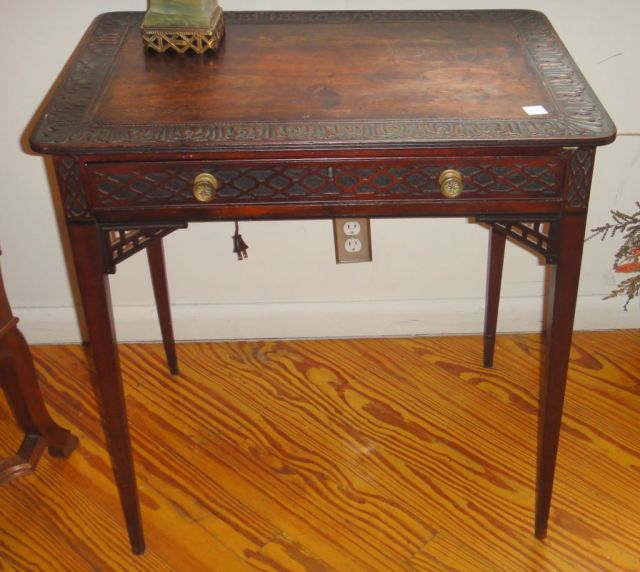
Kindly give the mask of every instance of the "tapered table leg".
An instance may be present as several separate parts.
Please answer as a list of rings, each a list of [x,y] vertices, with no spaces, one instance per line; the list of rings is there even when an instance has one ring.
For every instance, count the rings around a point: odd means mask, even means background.
[[[539,538],[546,537],[560,431],[575,311],[585,229],[586,214],[565,215],[559,223],[558,252],[557,264],[552,269],[553,273],[549,293],[545,373],[541,393],[538,456],[535,535]]]
[[[178,374],[177,358],[173,330],[164,256],[162,240],[160,239],[149,244],[146,249],[147,253],[157,311],[160,325],[164,348],[169,369],[172,374]]]
[[[115,336],[108,277],[103,270],[99,231],[95,224],[70,224],[68,228],[79,288],[83,306],[95,370],[95,386],[99,403],[102,409],[103,426],[132,549],[135,554],[143,554],[145,547],[136,481],[119,360]]]
[[[484,334],[484,367],[492,367],[495,347],[498,314],[505,247],[506,236],[492,227],[490,230],[487,277]]]

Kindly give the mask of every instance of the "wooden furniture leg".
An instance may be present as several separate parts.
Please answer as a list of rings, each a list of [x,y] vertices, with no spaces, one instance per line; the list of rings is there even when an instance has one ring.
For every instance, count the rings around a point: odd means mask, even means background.
[[[484,367],[488,368],[493,366],[494,351],[495,347],[498,314],[506,237],[505,235],[491,226],[490,231],[487,276],[484,333],[484,357],[483,361]]]
[[[554,477],[567,375],[578,287],[586,220],[586,215],[582,214],[565,215],[559,224],[558,249],[557,263],[552,269],[553,274],[550,287],[548,309],[546,362],[541,390],[538,450],[538,465],[536,505],[535,536],[541,539],[546,537]]]
[[[33,474],[41,457],[46,444],[44,437],[37,435],[27,434],[24,438],[16,454],[0,460],[0,485],[18,477]]]
[[[18,320],[12,314],[0,272],[0,384],[4,389],[9,406],[18,424],[24,433],[25,437],[16,455],[0,461],[0,484],[18,476],[33,473],[45,446],[52,456],[67,458],[78,445],[78,439],[68,431],[55,423],[46,409],[38,383],[35,369],[28,345],[24,337],[17,327]]]
[[[97,225],[89,224],[70,224],[68,228],[74,260],[95,370],[95,388],[102,411],[103,427],[132,549],[135,554],[142,554],[145,548],[135,472],[129,433],[123,386],[115,336],[108,277],[103,271],[100,235]]]
[[[164,348],[170,372],[174,375],[178,373],[177,358],[172,324],[171,313],[162,240],[160,239],[149,244],[146,249],[150,270],[154,294]]]

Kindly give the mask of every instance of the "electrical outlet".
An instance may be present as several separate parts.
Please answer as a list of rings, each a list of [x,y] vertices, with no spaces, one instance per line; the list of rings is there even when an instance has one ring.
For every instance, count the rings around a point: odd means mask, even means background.
[[[361,231],[361,225],[359,221],[355,220],[349,220],[344,223],[343,227],[343,231],[345,235],[350,236],[357,236]]]
[[[334,219],[334,234],[336,257],[337,263],[368,262],[372,260],[371,240],[370,229],[370,222],[368,218],[341,218],[339,219]]]
[[[357,238],[353,237],[349,237],[346,241],[344,247],[346,252],[352,254],[360,252],[362,249],[362,241]]]

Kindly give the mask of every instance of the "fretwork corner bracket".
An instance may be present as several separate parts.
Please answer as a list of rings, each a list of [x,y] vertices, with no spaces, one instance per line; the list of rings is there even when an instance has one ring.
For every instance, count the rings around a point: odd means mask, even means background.
[[[116,270],[116,265],[145,248],[154,242],[163,238],[175,230],[188,227],[186,223],[177,223],[173,224],[166,224],[160,227],[154,226],[137,225],[133,227],[124,227],[116,225],[101,225],[103,239],[104,269],[105,274],[114,274]]]
[[[477,217],[477,222],[490,226],[496,231],[503,234],[512,241],[537,254],[541,255],[545,260],[546,264],[556,264],[558,252],[555,228],[557,223],[552,220],[546,220],[526,222],[518,222],[510,220],[501,220],[487,219],[483,217]]]

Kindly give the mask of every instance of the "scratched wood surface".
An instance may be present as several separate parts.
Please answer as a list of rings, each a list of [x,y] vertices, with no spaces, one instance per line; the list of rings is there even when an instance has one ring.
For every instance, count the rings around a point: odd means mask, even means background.
[[[81,437],[79,448],[67,462],[44,455],[36,474],[0,486],[0,570],[287,571],[403,571],[640,570],[640,330],[575,334],[549,535],[543,543],[533,537],[533,521],[538,365],[541,343],[537,335],[500,336],[493,370],[480,368],[482,349],[479,337],[367,340],[180,344],[181,375],[169,377],[159,345],[123,345],[121,351],[148,548],[144,558],[130,555],[81,346],[35,347],[34,353],[46,400],[55,419]],[[0,456],[12,453],[21,439],[0,397]]]

